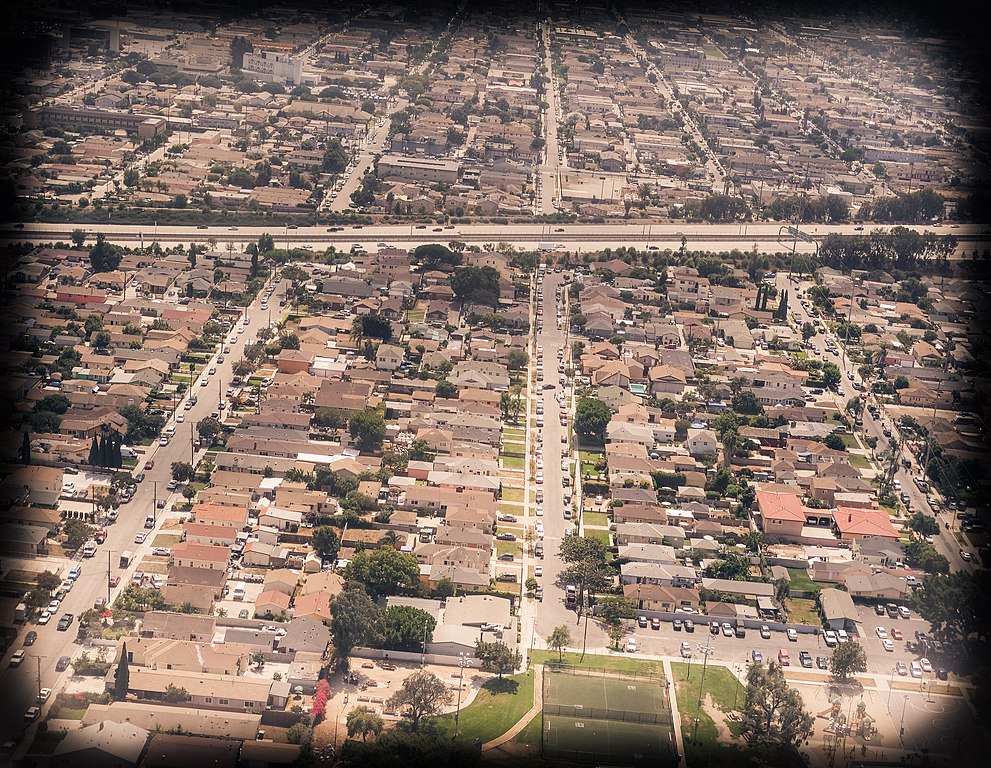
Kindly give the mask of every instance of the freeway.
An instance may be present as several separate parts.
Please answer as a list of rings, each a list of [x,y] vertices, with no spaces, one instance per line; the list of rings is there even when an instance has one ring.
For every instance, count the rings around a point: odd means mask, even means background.
[[[507,243],[515,247],[532,248],[538,243],[550,241],[561,245],[560,250],[593,251],[622,245],[652,250],[677,249],[683,245],[690,250],[725,250],[730,247],[749,251],[754,245],[762,252],[790,252],[793,244],[781,223],[740,223],[728,224],[672,223],[664,224],[633,221],[600,224],[568,223],[430,225],[426,224],[352,224],[336,226],[298,226],[292,233],[293,242],[321,248],[361,243],[367,247],[381,241],[411,247],[429,243],[457,241],[480,246]],[[246,244],[266,233],[277,234],[286,225],[276,224],[257,226],[209,226],[100,223],[78,224],[30,222],[0,230],[0,242],[70,241],[74,229],[82,229],[91,241],[100,232],[113,243],[142,243],[154,240],[166,247],[177,243],[208,242]],[[977,225],[910,226],[916,231],[958,237],[958,254],[985,246],[991,239],[986,227]],[[811,228],[811,240],[821,240],[829,234],[855,235],[867,230],[852,224],[840,225],[819,225]],[[795,247],[797,252],[812,252],[816,245],[799,239]]]
[[[115,598],[127,585],[143,557],[148,555],[177,495],[166,492],[173,462],[188,462],[193,456],[193,431],[196,424],[216,411],[233,376],[232,367],[242,356],[243,349],[257,330],[272,320],[270,309],[262,309],[260,296],[242,316],[247,322],[247,331],[238,332],[239,324],[232,329],[224,343],[230,349],[221,362],[222,350],[218,349],[189,391],[199,402],[187,411],[182,400],[178,401],[176,410],[166,426],[176,426],[176,436],[165,446],[154,443],[140,454],[136,474],[148,460],[154,463],[132,499],[121,506],[117,522],[108,526],[108,537],[93,559],[81,559],[78,555],[64,565],[63,574],[74,564],[82,565],[82,573],[49,624],[42,626],[30,621],[21,631],[34,630],[39,634],[36,643],[27,649],[28,655],[21,667],[11,668],[6,663],[10,653],[21,647],[22,637],[15,642],[2,662],[0,681],[7,693],[0,702],[0,743],[17,737],[28,724],[23,721],[24,712],[34,704],[40,686],[59,691],[73,671],[56,672],[56,664],[60,656],[78,657],[83,649],[76,641],[79,615],[93,606],[97,598]],[[57,631],[57,619],[65,611],[77,617],[67,632]],[[274,292],[271,298],[273,304],[285,295],[285,284],[273,275]],[[135,554],[127,568],[119,569],[119,557],[124,550]],[[144,522],[148,514],[156,514],[155,528],[145,532]],[[108,585],[108,575],[121,577],[120,585],[112,590]],[[146,543],[138,545],[134,541],[137,532],[147,533]],[[156,510],[156,499],[166,499],[165,511]],[[50,569],[56,568],[61,558],[53,557]],[[197,460],[204,456],[205,447],[195,455]],[[183,414],[183,423],[177,423],[174,416]],[[19,749],[23,750],[29,739],[24,739]],[[209,368],[217,368],[214,374],[209,374]],[[86,648],[91,657],[95,649]]]

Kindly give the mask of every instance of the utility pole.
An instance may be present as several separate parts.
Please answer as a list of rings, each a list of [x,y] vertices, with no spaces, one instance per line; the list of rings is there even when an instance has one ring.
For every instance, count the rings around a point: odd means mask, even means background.
[[[107,580],[107,606],[110,607],[111,597],[111,589],[110,584],[112,561],[112,550],[108,550]]]
[[[153,481],[153,514],[152,512],[153,518],[157,524],[157,481]]]

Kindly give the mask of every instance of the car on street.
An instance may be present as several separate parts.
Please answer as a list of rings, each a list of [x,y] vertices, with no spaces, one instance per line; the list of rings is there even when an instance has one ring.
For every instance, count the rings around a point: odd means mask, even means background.
[[[57,631],[67,631],[71,625],[73,621],[74,617],[72,613],[64,613],[59,620],[57,627]]]
[[[140,483],[144,481],[146,477],[145,473],[143,472],[138,472],[134,477],[134,479],[136,483]]]
[[[52,692],[51,688],[41,688],[38,696],[37,700],[42,703],[48,700]]]
[[[18,649],[12,656],[9,662],[9,667],[16,667],[20,666],[26,657],[26,652],[22,649]]]
[[[144,542],[146,538],[146,534],[142,532],[139,532],[135,534],[133,541],[136,543],[140,544]]]
[[[967,550],[960,549],[959,553],[962,559],[968,562],[972,560],[972,556],[970,552],[966,551]]]
[[[761,651],[757,649],[753,649],[751,653],[751,658],[754,663],[762,663],[763,659],[763,655]]]
[[[535,577],[542,577],[543,573],[542,567],[540,566],[536,566],[534,570],[534,573]]]
[[[147,460],[144,465],[144,469],[145,471],[149,471],[153,469],[155,465],[155,464],[154,460]]]
[[[63,671],[68,668],[71,661],[69,656],[63,655],[57,661],[55,669],[59,672]]]
[[[37,706],[31,706],[25,713],[23,717],[25,721],[30,722],[35,720],[39,716],[40,712],[40,708]]]
[[[24,641],[24,646],[31,646],[36,642],[38,635],[36,631],[33,630],[26,633]]]
[[[72,581],[75,581],[81,574],[81,566],[77,565],[71,568],[67,574],[67,578]]]
[[[118,575],[109,578],[109,586],[112,588],[116,587],[120,584],[121,577]]]
[[[908,673],[908,668],[903,661],[896,662],[896,670],[899,676],[906,676]]]
[[[690,644],[687,642],[682,642],[680,647],[680,651],[682,658],[692,658],[692,650]]]
[[[54,614],[59,608],[62,601],[58,599],[54,599],[50,601],[47,609],[50,613]]]
[[[38,625],[45,625],[50,621],[52,614],[48,610],[44,610],[40,615],[37,621]]]

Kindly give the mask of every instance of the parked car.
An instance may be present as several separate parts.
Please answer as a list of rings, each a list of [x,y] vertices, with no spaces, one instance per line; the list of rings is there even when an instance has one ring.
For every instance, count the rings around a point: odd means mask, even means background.
[[[58,660],[56,664],[56,671],[61,672],[68,668],[71,661],[69,656],[63,655]]]
[[[26,633],[24,641],[24,646],[31,646],[36,642],[38,635],[36,631],[32,630]]]
[[[751,653],[751,658],[754,663],[762,663],[763,659],[763,655],[761,651],[757,649],[753,649]]]
[[[805,668],[813,668],[813,660],[811,655],[808,651],[802,650],[799,655],[801,666]]]
[[[637,642],[635,638],[629,638],[626,643],[626,652],[631,653],[635,653],[638,649]]]
[[[687,642],[682,642],[680,648],[682,658],[692,658],[692,650],[690,644]]]
[[[827,657],[823,656],[817,656],[815,661],[818,668],[824,670],[828,669],[828,661]]]
[[[786,633],[788,640],[793,642],[797,642],[798,638],[798,632],[793,628],[787,628]]]
[[[655,630],[660,630],[661,622],[659,618],[653,617],[651,620],[651,629],[657,631]]]
[[[645,629],[648,625],[648,618],[642,615],[638,617],[638,626]]]
[[[760,636],[764,639],[768,639],[771,637],[771,633],[770,628],[766,625],[762,625],[760,628]]]
[[[896,671],[900,676],[904,676],[908,675],[908,668],[903,661],[896,662]]]

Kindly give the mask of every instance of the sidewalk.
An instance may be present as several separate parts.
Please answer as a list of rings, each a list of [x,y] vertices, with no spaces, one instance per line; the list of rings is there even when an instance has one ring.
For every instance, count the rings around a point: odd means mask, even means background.
[[[537,665],[533,667],[534,681],[534,703],[530,710],[515,724],[509,730],[492,740],[483,744],[481,748],[483,752],[496,748],[514,739],[531,721],[542,710],[542,681],[543,665]]]

